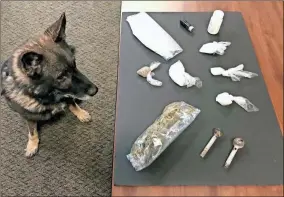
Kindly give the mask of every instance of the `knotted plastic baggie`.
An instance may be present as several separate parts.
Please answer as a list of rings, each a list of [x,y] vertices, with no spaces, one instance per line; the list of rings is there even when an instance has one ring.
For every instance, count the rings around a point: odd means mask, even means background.
[[[129,24],[133,34],[142,43],[148,48],[161,56],[166,60],[168,60],[172,58],[183,51],[183,50],[180,46],[168,33],[145,12],[141,12],[139,13],[134,15],[128,16],[126,20]]]
[[[222,55],[224,54],[226,49],[227,49],[227,47],[231,45],[231,42],[220,42],[212,41],[214,42],[204,44],[200,49],[199,52],[209,54],[215,54]]]
[[[232,80],[233,81],[240,81],[242,77],[248,78],[252,78],[258,76],[258,74],[251,72],[242,70],[244,69],[244,65],[242,64],[241,64],[237,66],[226,70],[221,67],[215,67],[210,69],[212,75],[216,76],[221,75],[226,77],[230,77]]]
[[[220,105],[225,106],[231,105],[233,102],[233,101],[235,102],[244,109],[248,112],[255,112],[259,111],[259,109],[247,99],[243,97],[239,96],[234,96],[226,92],[225,92],[218,95],[217,94],[216,100]]]
[[[152,71],[154,70],[159,67],[159,66],[161,63],[157,61],[153,62],[148,66],[145,66],[141,68],[137,71],[137,74],[141,76],[142,77],[146,78],[148,83],[154,86],[162,86],[162,82],[158,80],[154,79],[153,80],[153,76],[155,76],[155,73]]]
[[[169,75],[172,80],[177,84],[182,87],[182,86],[186,86],[188,88],[192,86],[197,86],[195,87],[201,88],[202,86],[202,80],[201,82],[200,78],[191,76],[191,75],[185,72],[185,69],[181,61],[180,60],[178,61],[172,65],[171,66],[169,70]]]
[[[136,171],[139,171],[147,167],[155,161],[159,156],[179,135],[193,122],[200,112],[200,110],[182,101],[178,102],[174,102],[166,106],[163,111],[161,115],[155,120],[153,124],[148,127],[136,140],[133,145],[130,152],[126,157],[129,160]]]

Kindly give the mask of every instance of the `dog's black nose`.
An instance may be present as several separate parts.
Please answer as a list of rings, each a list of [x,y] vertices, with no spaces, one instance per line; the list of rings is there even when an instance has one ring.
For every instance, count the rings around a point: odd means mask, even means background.
[[[96,87],[92,87],[88,89],[88,95],[93,96],[98,92],[98,88]]]

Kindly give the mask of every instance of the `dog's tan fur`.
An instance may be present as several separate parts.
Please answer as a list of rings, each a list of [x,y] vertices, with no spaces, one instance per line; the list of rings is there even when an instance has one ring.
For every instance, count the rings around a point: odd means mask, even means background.
[[[25,155],[27,156],[25,157],[30,157],[34,155],[37,152],[39,143],[39,138],[38,133],[36,128],[33,128],[35,129],[31,132],[29,132],[28,137],[28,141]],[[31,134],[32,132],[33,134],[33,135]]]
[[[91,117],[89,113],[81,108],[76,104],[74,105],[69,105],[69,110],[82,122],[89,122],[91,119]]]

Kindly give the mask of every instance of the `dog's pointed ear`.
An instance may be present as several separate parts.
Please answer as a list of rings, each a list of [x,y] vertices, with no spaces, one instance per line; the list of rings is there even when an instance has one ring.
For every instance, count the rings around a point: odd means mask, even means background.
[[[45,30],[44,34],[51,37],[54,42],[60,42],[60,41],[65,39],[66,20],[65,12],[63,12],[59,19],[50,26]]]
[[[35,52],[26,52],[22,57],[21,59],[24,71],[26,72],[28,76],[32,78],[33,77],[40,76],[40,75],[42,71],[42,66],[41,64],[43,60],[43,55],[39,54]]]

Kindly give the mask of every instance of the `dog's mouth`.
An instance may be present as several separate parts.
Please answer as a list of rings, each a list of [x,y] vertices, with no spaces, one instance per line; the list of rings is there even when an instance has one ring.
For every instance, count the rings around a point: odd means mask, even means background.
[[[70,94],[65,94],[64,97],[69,98],[77,99],[80,100],[85,101],[90,99],[92,97],[88,95],[80,96],[78,96]]]
[[[70,98],[79,100],[84,101],[88,100],[92,97],[96,95],[98,91],[98,88],[95,86],[90,88],[89,87],[88,91],[84,92],[80,92],[76,91],[79,93],[75,93],[71,91],[66,91],[65,93],[61,92],[61,96],[66,98]]]

